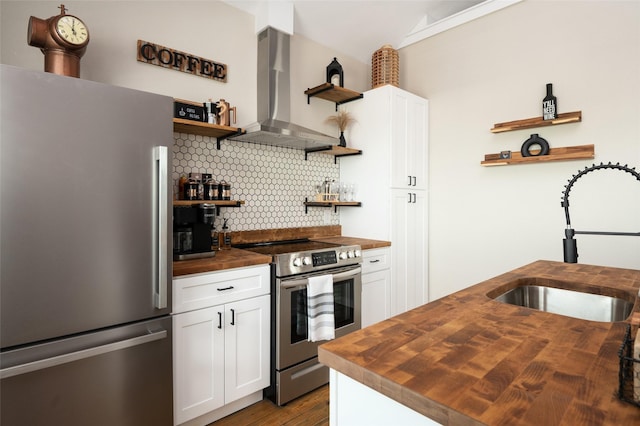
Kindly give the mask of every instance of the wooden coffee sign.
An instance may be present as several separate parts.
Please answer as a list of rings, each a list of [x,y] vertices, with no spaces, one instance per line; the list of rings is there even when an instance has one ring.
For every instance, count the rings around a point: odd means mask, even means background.
[[[137,40],[137,60],[143,62],[187,73],[206,78],[217,80],[226,83],[227,79],[227,65],[162,46],[141,40]]]

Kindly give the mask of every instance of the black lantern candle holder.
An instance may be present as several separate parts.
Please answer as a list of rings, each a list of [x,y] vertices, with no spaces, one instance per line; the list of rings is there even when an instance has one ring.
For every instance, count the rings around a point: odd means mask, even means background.
[[[333,60],[327,67],[326,72],[327,83],[336,85],[335,80],[339,80],[339,86],[344,88],[344,76],[342,67],[335,56]]]

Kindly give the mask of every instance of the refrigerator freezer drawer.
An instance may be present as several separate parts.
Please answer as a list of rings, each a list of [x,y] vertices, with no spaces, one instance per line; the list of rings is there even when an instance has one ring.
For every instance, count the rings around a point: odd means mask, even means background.
[[[0,423],[4,426],[39,425],[148,425],[171,425],[173,416],[172,401],[172,352],[171,317],[157,319],[3,353],[0,385],[1,399]]]

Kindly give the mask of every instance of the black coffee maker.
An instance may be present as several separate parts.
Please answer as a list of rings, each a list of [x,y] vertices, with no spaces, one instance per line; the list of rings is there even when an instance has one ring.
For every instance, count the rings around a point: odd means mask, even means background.
[[[190,206],[174,206],[173,213],[173,248],[174,260],[182,260],[211,257],[215,256],[215,252],[212,248],[212,230],[216,213],[216,205],[204,203]]]

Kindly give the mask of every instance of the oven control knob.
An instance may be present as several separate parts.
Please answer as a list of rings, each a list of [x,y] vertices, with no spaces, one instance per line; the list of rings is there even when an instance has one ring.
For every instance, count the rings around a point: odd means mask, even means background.
[[[343,260],[347,259],[348,255],[347,252],[340,252],[339,255],[339,259]]]
[[[293,264],[295,267],[299,267],[302,266],[302,258],[294,258],[293,260]]]
[[[312,263],[312,259],[309,257],[304,257],[302,261],[303,265],[311,265]]]
[[[355,250],[355,257],[359,258],[360,256],[361,258],[361,251],[359,250]]]
[[[355,256],[355,252],[353,251],[348,251],[347,254],[349,258],[353,258]]]

